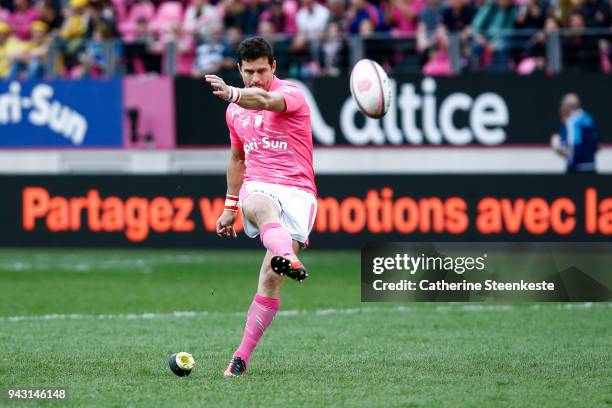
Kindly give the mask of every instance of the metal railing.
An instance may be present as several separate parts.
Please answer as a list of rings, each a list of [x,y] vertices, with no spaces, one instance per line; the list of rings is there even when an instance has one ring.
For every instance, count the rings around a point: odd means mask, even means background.
[[[338,75],[346,75],[355,62],[363,58],[370,58],[378,61],[394,74],[423,73],[425,65],[436,55],[444,54],[441,63],[448,64],[448,74],[454,75],[473,71],[516,72],[520,64],[528,62],[533,65],[531,71],[540,70],[550,73],[558,73],[568,69],[580,71],[597,71],[609,73],[612,69],[604,63],[611,59],[612,29],[595,29],[573,30],[564,29],[550,32],[526,30],[499,31],[494,38],[485,38],[495,46],[483,50],[482,44],[477,44],[474,33],[468,37],[455,33],[448,33],[445,39],[436,39],[424,45],[417,35],[396,36],[385,33],[375,33],[368,37],[346,36],[342,38],[342,55],[334,72]],[[78,52],[68,53],[68,43],[56,38],[51,43],[47,56],[45,77],[53,78],[70,74],[70,69],[65,69],[65,63],[81,65],[80,76],[94,76],[113,77],[130,73],[124,51],[127,45],[118,39],[108,40],[101,43],[83,41]],[[276,48],[277,61],[284,61],[278,68],[281,74],[297,77],[323,75],[321,69],[309,69],[313,66],[321,68],[325,64],[320,45],[300,53],[289,50],[293,36],[279,35],[270,38],[271,42],[284,45]],[[174,42],[168,42],[161,58],[159,73],[177,76],[177,65],[178,48]],[[318,49],[320,54],[314,55],[311,49]]]

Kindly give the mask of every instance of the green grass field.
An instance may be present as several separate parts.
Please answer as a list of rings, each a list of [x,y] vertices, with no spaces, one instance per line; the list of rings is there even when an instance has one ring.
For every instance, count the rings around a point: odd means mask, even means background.
[[[0,388],[66,387],[70,398],[56,406],[93,407],[206,407],[229,406],[291,407],[295,406],[334,407],[460,407],[523,406],[612,407],[612,304],[360,304],[359,253],[307,251],[303,257],[312,275],[304,284],[286,281],[281,312],[254,353],[247,377],[226,379],[221,376],[242,334],[245,313],[254,293],[262,252],[158,251],[0,250]],[[166,361],[170,352],[185,351],[192,352],[198,365],[190,377],[178,378],[169,371]],[[1,400],[0,405],[29,406],[34,404]]]

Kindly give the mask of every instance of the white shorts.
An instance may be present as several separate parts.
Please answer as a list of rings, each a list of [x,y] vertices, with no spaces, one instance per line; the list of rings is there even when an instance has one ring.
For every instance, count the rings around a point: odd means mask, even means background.
[[[279,209],[281,225],[287,229],[291,235],[292,239],[300,243],[304,247],[308,245],[308,237],[315,220],[317,205],[316,197],[312,194],[303,190],[294,187],[272,184],[256,181],[247,181],[243,185],[240,191],[240,205],[250,194],[262,194],[272,199]],[[260,231],[257,226],[249,222],[243,214],[244,231],[247,236],[254,238],[258,236]]]

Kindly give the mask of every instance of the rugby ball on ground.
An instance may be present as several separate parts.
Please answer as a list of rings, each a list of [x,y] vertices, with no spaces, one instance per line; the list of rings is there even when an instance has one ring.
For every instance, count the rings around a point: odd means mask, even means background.
[[[390,104],[391,94],[389,79],[381,66],[375,61],[368,59],[362,59],[356,63],[352,70],[350,77],[350,88],[352,96],[362,113],[371,118],[381,118],[387,113]]]

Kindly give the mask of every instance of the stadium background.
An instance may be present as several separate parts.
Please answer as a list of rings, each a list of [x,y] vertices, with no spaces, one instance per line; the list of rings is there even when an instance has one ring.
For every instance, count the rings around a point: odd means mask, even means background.
[[[610,406],[610,312],[610,303],[524,304],[369,304],[360,302],[359,248],[372,241],[608,241],[612,230],[612,136],[610,43],[612,19],[608,0],[555,1],[533,0],[459,1],[415,0],[379,2],[212,1],[174,2],[84,0],[56,1],[1,0],[0,9],[0,107],[0,177],[2,226],[0,237],[0,387],[66,387],[72,406],[219,406],[238,400],[246,406]],[[285,284],[282,312],[258,349],[246,381],[225,383],[220,377],[243,326],[261,256],[257,240],[221,240],[212,232],[225,192],[225,168],[229,150],[223,103],[214,97],[199,75],[214,71],[236,86],[235,45],[239,39],[259,32],[275,43],[280,78],[290,78],[303,88],[312,110],[315,165],[321,205],[305,261],[313,275],[302,285]],[[550,147],[550,136],[560,129],[559,100],[566,92],[576,92],[595,119],[601,141],[596,174],[566,174],[564,162]],[[355,61],[365,57],[379,61],[389,73],[394,91],[390,113],[381,121],[364,120],[350,98],[347,75]],[[192,351],[199,365],[193,375],[179,382],[166,367],[165,356],[180,350]],[[487,205],[500,209],[491,223],[479,223],[479,215]],[[300,11],[309,5],[317,10],[309,16]],[[305,351],[295,354],[296,338]]]

